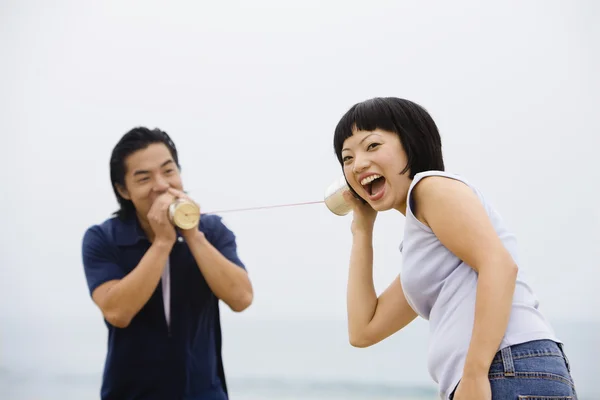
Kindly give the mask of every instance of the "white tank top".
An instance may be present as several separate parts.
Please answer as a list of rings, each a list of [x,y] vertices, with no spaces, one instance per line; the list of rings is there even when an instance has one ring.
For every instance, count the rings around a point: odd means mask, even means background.
[[[440,399],[447,399],[461,377],[473,327],[476,295],[477,273],[453,254],[439,241],[430,228],[419,221],[412,212],[412,189],[424,177],[433,175],[442,176],[458,180],[469,186],[479,197],[498,235],[519,267],[509,323],[503,339],[498,349],[532,340],[547,339],[558,341],[551,327],[538,309],[538,300],[524,279],[523,266],[519,264],[516,240],[514,236],[505,226],[500,216],[485,199],[479,191],[459,176],[441,171],[427,171],[415,175],[408,192],[404,238],[400,248],[402,255],[401,282],[408,303],[423,318],[429,321],[430,339],[427,364],[430,375],[439,386]]]

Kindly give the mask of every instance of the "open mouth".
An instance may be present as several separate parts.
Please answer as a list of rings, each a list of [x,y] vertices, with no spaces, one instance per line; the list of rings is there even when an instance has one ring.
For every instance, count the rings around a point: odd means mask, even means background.
[[[367,177],[363,179],[360,183],[368,194],[372,197],[374,197],[381,193],[384,188],[385,183],[385,179],[383,176],[376,174]]]

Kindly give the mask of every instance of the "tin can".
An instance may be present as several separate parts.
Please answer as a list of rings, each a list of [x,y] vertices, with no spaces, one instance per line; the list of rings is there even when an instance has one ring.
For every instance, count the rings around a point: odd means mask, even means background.
[[[346,201],[343,196],[343,193],[350,190],[343,175],[328,186],[325,192],[324,201],[329,210],[336,215],[343,216],[347,214],[352,210],[352,206],[348,203]]]
[[[171,203],[168,210],[169,218],[172,224],[184,230],[194,228],[198,224],[200,216],[200,209],[196,204],[185,199],[177,199],[172,203]]]

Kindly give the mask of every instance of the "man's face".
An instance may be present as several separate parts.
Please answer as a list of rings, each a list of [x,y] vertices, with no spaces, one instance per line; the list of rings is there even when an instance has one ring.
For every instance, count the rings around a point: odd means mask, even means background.
[[[161,143],[150,144],[147,148],[134,152],[125,159],[126,174],[125,172],[125,187],[117,187],[122,197],[133,202],[139,217],[145,220],[150,209],[153,203],[158,196],[164,193],[171,187],[183,191],[183,187],[179,170],[167,146]]]

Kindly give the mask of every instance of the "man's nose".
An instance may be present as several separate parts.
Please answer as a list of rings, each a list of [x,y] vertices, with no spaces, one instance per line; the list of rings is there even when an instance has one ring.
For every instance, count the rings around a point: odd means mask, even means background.
[[[169,188],[170,186],[167,181],[163,178],[160,177],[156,179],[154,187],[154,191],[159,192],[157,193],[162,193],[166,192]]]

